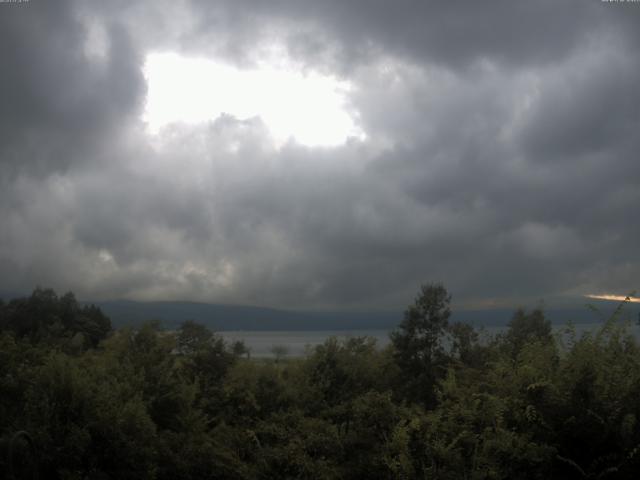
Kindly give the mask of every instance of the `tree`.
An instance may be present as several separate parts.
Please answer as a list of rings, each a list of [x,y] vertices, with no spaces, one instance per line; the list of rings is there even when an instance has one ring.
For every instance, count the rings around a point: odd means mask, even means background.
[[[537,308],[530,313],[526,313],[523,309],[518,309],[509,323],[505,338],[507,346],[513,357],[517,356],[526,344],[536,341],[543,343],[550,343],[553,341],[552,330],[550,321],[546,319],[544,313],[541,309]]]
[[[29,297],[11,300],[6,306],[0,307],[0,329],[12,331],[16,337],[28,339],[35,344],[43,341],[51,345],[58,345],[67,351],[79,352],[91,347],[95,347],[110,334],[112,329],[110,319],[97,307],[93,305],[81,306],[71,291],[59,298],[52,289],[36,288]]]
[[[290,352],[288,347],[285,345],[273,345],[271,349],[271,352],[275,358],[275,363],[277,364],[281,362]]]
[[[460,322],[454,322],[449,327],[449,332],[451,336],[451,354],[462,364],[471,367],[477,368],[481,366],[485,360],[486,350],[479,342],[479,337],[478,333],[472,325]]]
[[[384,383],[384,373],[386,369],[385,358],[377,352],[375,339],[370,337],[353,337],[341,340],[336,337],[331,337],[322,344],[315,347],[313,354],[308,357],[304,366],[306,370],[308,379],[313,387],[317,392],[316,399],[321,399],[328,405],[335,406],[370,390],[386,390]]]
[[[187,320],[181,324],[178,330],[179,334],[177,340],[177,346],[179,353],[186,355],[192,355],[209,347],[213,339],[213,334],[206,326],[191,320]]]
[[[429,407],[434,407],[436,398],[435,393],[435,382],[444,375],[446,356],[443,343],[449,324],[451,296],[442,284],[438,283],[422,285],[420,291],[413,304],[405,311],[404,318],[397,330],[391,333],[391,340],[395,349],[394,357],[403,374],[405,393],[410,400],[418,401]]]

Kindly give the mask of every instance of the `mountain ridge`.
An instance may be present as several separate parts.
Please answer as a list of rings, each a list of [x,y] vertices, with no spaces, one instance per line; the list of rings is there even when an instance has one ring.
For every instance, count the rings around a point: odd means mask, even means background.
[[[177,328],[183,321],[192,320],[201,323],[216,331],[248,330],[253,331],[280,331],[357,330],[394,329],[402,320],[404,311],[317,311],[289,310],[267,307],[232,305],[185,301],[151,301],[113,300],[82,303],[92,303],[101,308],[104,313],[109,316],[116,327],[140,325],[146,321],[158,320],[164,328]],[[572,305],[544,308],[546,316],[553,324],[561,325],[570,321],[574,323],[596,323],[610,317],[620,302],[602,301],[583,302],[593,305],[600,311],[600,315],[591,311],[585,306]],[[468,323],[478,327],[485,326],[503,326],[507,324],[517,308],[495,308],[497,309],[453,310],[451,320]],[[640,304],[627,304],[624,309],[623,318],[628,316],[634,321],[640,313]]]

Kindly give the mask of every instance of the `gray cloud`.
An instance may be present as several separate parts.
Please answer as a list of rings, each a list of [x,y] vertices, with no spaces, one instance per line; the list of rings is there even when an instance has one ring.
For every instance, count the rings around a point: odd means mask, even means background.
[[[0,55],[4,71],[0,78],[0,103],[3,107],[0,113],[0,161],[4,169],[18,170],[25,169],[49,172],[58,168],[65,168],[75,161],[84,161],[93,154],[93,149],[114,129],[129,121],[129,117],[138,111],[140,102],[144,97],[145,86],[139,68],[140,58],[130,42],[128,32],[115,24],[105,25],[105,58],[92,58],[86,53],[87,30],[78,17],[71,1],[38,2],[28,5],[3,5],[0,17]]]
[[[640,261],[636,246],[640,231],[632,216],[640,200],[637,131],[640,125],[636,20],[640,9],[592,2],[504,2],[473,4],[406,2],[203,2],[60,2],[53,5],[35,2],[3,9],[0,19],[0,56],[7,73],[0,76],[0,185],[0,216],[0,290],[20,290],[42,283],[95,298],[187,299],[293,307],[403,306],[422,281],[442,280],[463,304],[495,299],[509,302],[552,295],[629,290],[637,286]],[[155,140],[147,135],[139,119],[146,92],[141,67],[146,51],[180,49],[185,53],[223,56],[239,63],[250,62],[273,40],[281,41],[305,67],[336,73],[355,85],[349,101],[368,137],[333,149],[309,148],[292,143],[275,148],[262,121],[222,116],[206,125],[170,125]]]
[[[229,2],[209,2],[205,0],[192,0],[186,5],[196,10],[193,34],[181,36],[185,45],[202,45],[206,43],[242,56],[246,47],[253,48],[257,38],[262,41],[281,35],[288,39],[290,48],[305,62],[309,59],[332,59],[349,71],[354,64],[365,63],[383,54],[459,68],[484,59],[515,67],[561,61],[583,46],[587,42],[604,34],[621,34],[637,42],[636,28],[640,15],[633,5],[608,6],[598,1],[562,1],[514,2],[507,0],[497,0],[488,4],[481,2],[450,2],[406,0],[391,2],[383,0],[315,1],[282,0],[271,2],[244,0]]]

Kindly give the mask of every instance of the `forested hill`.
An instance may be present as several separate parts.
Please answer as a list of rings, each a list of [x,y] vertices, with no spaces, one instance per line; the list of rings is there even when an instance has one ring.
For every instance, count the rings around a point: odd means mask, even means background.
[[[389,330],[397,326],[402,319],[402,309],[394,311],[330,311],[326,312],[298,311],[245,306],[236,306],[189,302],[146,302],[124,301],[95,302],[108,317],[116,327],[140,325],[149,320],[159,320],[165,328],[175,328],[185,321],[190,320],[203,324],[216,331],[241,330],[265,331],[274,330],[304,331],[337,330],[367,330],[380,329]],[[544,309],[546,317],[552,324],[563,325],[569,322],[580,323],[596,322],[611,315],[618,303],[593,300],[574,299],[561,307],[557,306]],[[481,310],[454,310],[451,319],[477,326],[506,326],[512,317],[514,309],[485,309]],[[637,318],[640,306],[631,304],[627,308],[627,315]],[[600,310],[600,315],[585,308],[586,302],[595,305]]]

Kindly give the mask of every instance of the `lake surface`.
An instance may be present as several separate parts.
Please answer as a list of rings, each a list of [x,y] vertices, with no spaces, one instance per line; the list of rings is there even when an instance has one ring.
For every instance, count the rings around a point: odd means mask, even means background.
[[[225,331],[217,332],[229,341],[243,341],[250,350],[252,357],[262,358],[274,356],[273,347],[285,347],[288,356],[302,356],[310,349],[325,342],[329,338],[334,336],[340,339],[366,336],[375,338],[379,348],[383,348],[389,344],[389,334],[391,330],[358,330],[288,331]],[[584,333],[595,331],[602,323],[582,323],[573,325],[578,337]],[[478,329],[482,338],[486,340],[492,336],[505,331],[506,327],[489,326]],[[640,338],[640,326],[634,325],[629,328],[639,340]],[[563,325],[554,325],[554,332],[561,333],[567,327]]]

